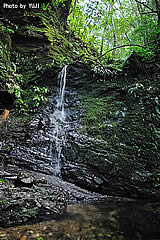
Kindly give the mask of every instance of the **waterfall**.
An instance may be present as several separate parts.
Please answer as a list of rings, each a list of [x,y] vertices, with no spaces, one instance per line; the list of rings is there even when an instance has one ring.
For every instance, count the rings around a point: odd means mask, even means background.
[[[66,78],[66,74],[67,66],[64,66],[58,77],[58,84],[59,86],[57,90],[56,98],[56,102],[54,110],[52,117],[53,131],[55,148],[52,154],[53,154],[53,171],[55,176],[61,177],[61,172],[62,154],[62,148],[65,141],[65,135],[66,117],[66,113],[64,107],[64,102],[65,104],[64,98],[65,94]]]

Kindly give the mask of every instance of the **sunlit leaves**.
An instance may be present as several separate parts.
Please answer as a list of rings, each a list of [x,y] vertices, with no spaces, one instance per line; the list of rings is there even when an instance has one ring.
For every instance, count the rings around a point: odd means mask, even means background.
[[[66,1],[64,0],[52,0],[53,6],[55,7],[59,7],[59,5],[61,5]]]
[[[144,5],[138,5],[135,0],[96,0],[84,1],[79,1],[79,3],[74,8],[68,20],[69,25],[76,35],[88,44],[90,44],[96,48],[99,53],[103,50],[105,52],[115,46],[115,36],[116,38],[116,45],[118,46],[131,43],[132,44],[139,44],[143,45],[157,38],[157,35],[160,33],[157,21],[157,16],[154,14],[145,14],[148,10],[147,6],[148,2],[146,2],[146,6]],[[125,57],[130,53],[129,49],[124,48],[120,48],[114,53],[116,53],[115,57]]]

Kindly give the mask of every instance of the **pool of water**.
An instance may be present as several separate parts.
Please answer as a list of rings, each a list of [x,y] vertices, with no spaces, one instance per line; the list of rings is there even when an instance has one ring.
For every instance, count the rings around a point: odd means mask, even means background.
[[[104,203],[96,205],[85,205],[79,204],[69,205],[67,209],[67,213],[62,217],[60,219],[43,222],[37,224],[21,226],[4,229],[0,229],[0,239],[3,240],[62,240],[104,240],[160,240],[160,202],[136,201],[134,202],[129,202],[118,206],[117,204],[106,204]]]

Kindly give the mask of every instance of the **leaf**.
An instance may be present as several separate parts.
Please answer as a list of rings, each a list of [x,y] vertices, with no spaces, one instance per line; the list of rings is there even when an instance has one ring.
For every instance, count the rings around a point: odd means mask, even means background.
[[[0,183],[4,183],[3,184],[5,183],[3,179],[0,179]]]
[[[9,90],[8,93],[13,94],[15,90],[14,88],[13,88]]]

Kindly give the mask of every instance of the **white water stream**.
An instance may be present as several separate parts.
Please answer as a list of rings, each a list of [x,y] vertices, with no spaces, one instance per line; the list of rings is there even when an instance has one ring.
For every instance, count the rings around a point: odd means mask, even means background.
[[[53,167],[54,175],[60,177],[61,177],[61,165],[63,156],[62,153],[62,149],[63,145],[65,142],[65,127],[67,122],[66,121],[66,114],[64,106],[65,101],[64,100],[65,95],[66,77],[67,66],[65,66],[60,73],[58,77],[58,82],[59,86],[57,92],[56,99],[56,103],[52,117],[53,130],[53,134],[55,139],[55,149],[53,153],[53,162],[54,160]]]

